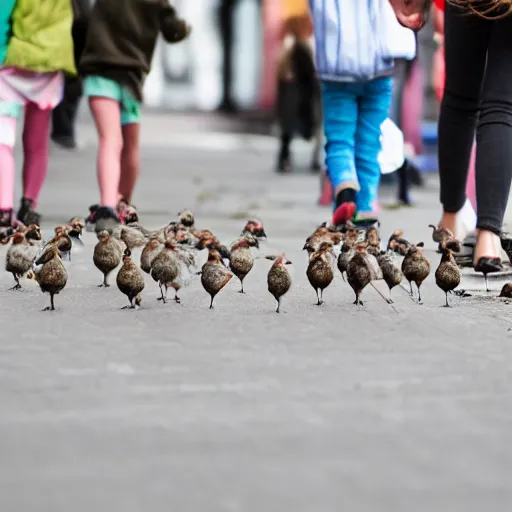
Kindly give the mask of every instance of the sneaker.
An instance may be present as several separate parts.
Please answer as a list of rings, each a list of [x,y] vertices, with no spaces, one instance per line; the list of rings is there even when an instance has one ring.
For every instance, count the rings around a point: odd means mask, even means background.
[[[26,226],[33,224],[40,225],[41,221],[41,217],[39,213],[38,213],[33,210],[34,202],[33,200],[26,198],[22,198],[20,208],[17,215],[17,219],[21,222]]]
[[[113,208],[105,207],[99,207],[96,211],[94,218],[95,232],[98,233],[104,230],[112,234],[116,227],[118,227],[120,223],[119,218],[117,214]]]
[[[356,197],[356,191],[350,188],[346,188],[339,192],[336,197],[336,208],[333,214],[332,223],[335,226],[341,226],[353,218],[356,212],[356,205],[355,201]]]

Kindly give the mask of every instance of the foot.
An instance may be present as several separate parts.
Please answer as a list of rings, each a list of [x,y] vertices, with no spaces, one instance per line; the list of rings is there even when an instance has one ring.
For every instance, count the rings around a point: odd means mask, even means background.
[[[17,219],[21,222],[26,226],[33,224],[40,225],[41,219],[40,214],[34,211],[34,201],[30,199],[26,198],[22,198],[21,201],[20,208],[17,214]]]
[[[500,259],[501,250],[500,237],[492,232],[485,230],[479,230],[477,236],[477,240],[474,252],[474,265],[482,258],[495,259]]]
[[[16,285],[9,289],[9,291],[17,291],[22,289],[22,288],[21,284],[17,283]]]
[[[118,217],[116,213],[113,208],[105,207],[99,207],[96,211],[94,217],[94,229],[96,233],[98,233],[105,230],[112,234],[115,229],[119,226],[120,222]]]
[[[292,171],[292,167],[291,160],[289,156],[285,157],[281,157],[278,159],[277,172],[282,173],[288,173]]]
[[[353,218],[356,212],[356,190],[349,188],[347,188],[340,191],[336,196],[336,207],[332,219],[332,224],[335,226],[339,226],[344,224]]]
[[[73,136],[53,134],[52,133],[51,140],[62,148],[67,149],[76,149],[77,146],[75,138]]]
[[[223,100],[217,108],[217,111],[225,113],[233,113],[238,111],[238,108],[235,102],[230,98],[224,98]]]
[[[50,306],[47,307],[42,310],[42,312],[51,311],[55,311],[55,308],[53,308]]]
[[[444,212],[441,220],[439,226],[450,230],[454,235],[456,239],[461,241],[463,240],[476,229],[476,225],[477,219],[476,214],[469,200],[466,200],[464,206],[457,213]]]

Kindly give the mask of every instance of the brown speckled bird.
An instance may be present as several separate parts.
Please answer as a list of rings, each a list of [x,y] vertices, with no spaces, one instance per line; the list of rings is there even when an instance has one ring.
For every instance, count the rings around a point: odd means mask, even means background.
[[[241,286],[240,293],[245,293],[244,291],[243,282],[245,278],[252,269],[254,265],[254,258],[251,251],[251,247],[259,247],[258,241],[256,237],[248,234],[244,235],[246,237],[239,240],[231,247],[230,254],[230,269],[233,273],[241,282]]]
[[[204,289],[211,296],[210,309],[213,309],[213,304],[215,296],[226,286],[233,276],[229,271],[222,261],[222,257],[218,251],[214,249],[210,249],[208,257],[208,261],[203,265],[201,272],[201,282]]]
[[[152,236],[147,243],[141,253],[140,262],[140,267],[144,272],[149,274],[151,270],[151,265],[156,256],[162,251],[164,247],[164,243],[156,236]]]
[[[445,307],[449,307],[448,293],[454,290],[460,284],[461,276],[460,270],[453,255],[453,252],[460,252],[460,245],[459,241],[453,238],[445,237],[440,243],[442,254],[440,263],[435,273],[436,284],[441,290],[445,292],[446,300]]]
[[[403,276],[401,269],[396,266],[393,262],[392,256],[387,252],[383,251],[377,258],[380,267],[383,275],[384,280],[388,286],[390,291],[401,283]]]
[[[324,226],[320,226],[307,238],[303,247],[303,250],[306,250],[310,255],[315,252],[319,250],[320,245],[323,243],[327,243],[333,246],[338,245],[343,241],[343,236],[340,232],[332,231],[328,228]]]
[[[348,266],[351,260],[355,253],[354,247],[348,243],[344,242],[341,248],[340,254],[339,254],[337,262],[337,266],[342,276],[343,280],[345,280],[345,275],[348,269]]]
[[[280,305],[281,297],[285,295],[290,289],[292,282],[290,274],[286,266],[292,263],[287,259],[284,253],[276,258],[268,273],[267,278],[268,290],[274,297],[277,302],[276,314],[280,312]]]
[[[122,308],[123,309],[134,309],[141,304],[141,299],[139,295],[143,290],[145,285],[143,275],[140,270],[133,261],[131,257],[131,252],[129,249],[125,249],[123,259],[123,265],[117,275],[116,282],[120,291],[127,296],[130,303],[129,305]]]
[[[512,283],[506,283],[502,288],[501,292],[499,296],[501,298],[507,298],[512,299]]]
[[[46,308],[42,311],[55,311],[54,300],[54,296],[58,294],[63,290],[67,283],[68,275],[66,270],[62,262],[57,245],[53,245],[48,247],[36,261],[35,265],[43,265],[36,274],[35,272],[35,277],[42,291],[50,294],[51,305]]]
[[[138,229],[127,226],[122,226],[120,232],[119,238],[125,243],[127,248],[131,250],[145,245],[147,241],[147,237],[140,231]]]
[[[377,227],[372,226],[366,231],[366,235],[365,237],[368,244],[367,250],[368,254],[372,254],[376,257],[381,254],[381,250],[380,243],[381,245],[381,240]]]
[[[354,291],[356,298],[354,304],[363,306],[363,303],[360,299],[360,295],[364,289],[371,281],[381,279],[383,278],[382,272],[375,257],[367,252],[368,242],[361,242],[355,245],[355,254],[350,261],[347,273],[347,281]]]
[[[12,273],[13,276],[16,283],[10,290],[17,290],[21,289],[20,278],[30,271],[31,269],[38,251],[37,247],[32,246],[26,238],[24,234],[20,233],[15,233],[12,237],[12,245],[8,248],[6,256],[6,271]]]
[[[97,234],[98,242],[94,248],[93,257],[93,261],[95,265],[103,274],[103,283],[97,286],[106,288],[110,286],[107,281],[108,276],[114,269],[118,267],[121,262],[123,253],[121,246],[117,240],[111,236],[108,231],[104,230]]]
[[[185,209],[178,214],[179,218],[179,222],[184,226],[190,231],[194,231],[195,225],[195,219],[194,215],[192,211],[188,209]]]
[[[244,227],[241,234],[242,238],[245,234],[249,233],[260,239],[264,238],[265,240],[267,237],[263,225],[260,221],[256,220],[249,220]]]
[[[402,262],[402,271],[405,278],[409,281],[410,287],[410,294],[413,295],[412,282],[416,283],[418,290],[418,303],[421,303],[421,295],[420,288],[422,284],[428,276],[430,272],[430,264],[428,260],[424,255],[422,249],[425,243],[421,242],[415,245],[410,246]]]
[[[179,263],[175,252],[177,247],[171,242],[167,241],[164,246],[164,247],[152,261],[150,275],[158,284],[162,295],[157,299],[163,301],[163,303],[167,303],[167,290],[177,278],[179,273]]]
[[[316,305],[320,306],[323,302],[323,292],[331,283],[334,277],[333,268],[333,245],[327,242],[323,242],[317,251],[310,254],[308,267],[307,270],[307,276],[311,285],[315,290],[318,300]]]

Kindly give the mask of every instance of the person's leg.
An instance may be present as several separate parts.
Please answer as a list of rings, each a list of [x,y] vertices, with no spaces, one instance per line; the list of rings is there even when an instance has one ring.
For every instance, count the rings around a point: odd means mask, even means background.
[[[326,153],[326,165],[329,178],[331,182],[334,194],[334,205],[333,224],[338,225],[353,217],[355,210],[355,202],[356,192],[359,188],[354,159],[355,137],[357,122],[357,105],[356,84],[324,82],[322,86],[323,111],[324,115],[324,128],[326,139],[325,149]]]
[[[14,199],[15,173],[15,163],[13,151],[16,133],[16,116],[10,115],[0,114],[0,228],[7,228],[11,226],[12,222],[12,214]]]
[[[479,233],[475,256],[475,261],[482,257],[497,257],[500,251],[495,247],[496,237],[501,231],[512,179],[512,70],[509,64],[512,60],[512,18],[492,22],[488,46],[487,63],[480,104],[480,113],[477,129],[476,175],[477,207],[477,226]]]
[[[125,199],[131,205],[134,189],[140,173],[140,145],[139,141],[140,133],[140,123],[132,123],[123,125],[122,129],[123,141],[123,147],[121,155],[121,176],[119,186],[119,190],[118,199]]]
[[[471,150],[473,143],[480,99],[480,95],[487,57],[487,49],[491,25],[489,21],[474,16],[466,15],[456,8],[447,3],[445,15],[445,65],[446,75],[445,88],[441,106],[438,133],[438,146],[439,168],[441,190],[440,195],[444,211],[440,225],[451,230],[459,238],[465,238],[464,228],[457,218],[457,213],[461,211],[466,202],[465,191]]]
[[[381,147],[381,125],[387,117],[391,101],[392,87],[392,80],[389,76],[373,80],[362,85],[362,93],[359,100],[359,107],[357,127],[355,138],[355,161],[360,189],[357,195],[357,205],[358,217],[365,218],[374,218],[376,214],[378,194],[381,173],[378,158]]]
[[[100,190],[100,206],[115,209],[119,198],[118,195],[121,172],[121,154],[123,145],[123,141],[121,127],[121,114],[119,102],[108,97],[94,96],[89,98],[90,107],[96,126],[99,138],[99,145],[97,162],[98,182]]]
[[[75,130],[75,121],[78,108],[78,98],[69,98],[65,96],[60,104],[53,110],[52,117],[52,129],[51,138],[54,142],[67,149],[73,149],[76,147]]]
[[[232,57],[234,30],[233,29],[233,13],[237,0],[222,0],[219,12],[219,16],[222,44],[222,86],[223,95],[219,110],[229,112],[237,110],[232,97]]]
[[[24,153],[23,172],[23,192],[20,209],[18,213],[18,219],[25,224],[40,224],[40,216],[33,210],[37,205],[39,195],[47,175],[49,154],[49,134],[51,118],[51,109],[41,110],[35,103],[30,103],[26,106],[23,135],[23,149]]]

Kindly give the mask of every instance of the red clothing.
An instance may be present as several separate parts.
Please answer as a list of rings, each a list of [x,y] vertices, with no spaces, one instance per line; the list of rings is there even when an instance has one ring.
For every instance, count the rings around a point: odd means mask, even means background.
[[[445,0],[434,0],[434,2],[437,8],[443,11],[444,11],[444,8]]]

